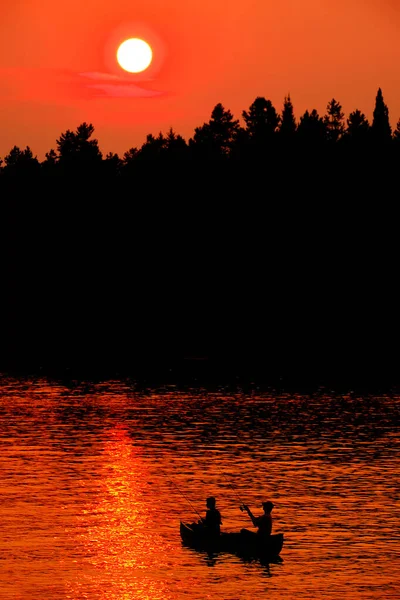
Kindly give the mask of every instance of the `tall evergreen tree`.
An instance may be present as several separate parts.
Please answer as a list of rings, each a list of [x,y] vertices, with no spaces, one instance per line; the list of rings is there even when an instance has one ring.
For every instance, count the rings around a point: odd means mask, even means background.
[[[334,143],[338,142],[342,136],[344,132],[344,113],[341,104],[333,98],[327,105],[327,112],[323,119],[326,129],[327,136],[327,140]]]
[[[292,102],[291,101],[290,94],[284,98],[284,103],[283,107],[281,120],[280,125],[279,132],[283,139],[287,142],[294,138],[297,126],[294,114],[294,110]]]
[[[371,129],[375,143],[382,144],[388,144],[391,140],[391,136],[392,132],[389,120],[389,110],[387,105],[385,104],[381,88],[379,88],[377,93],[373,115],[372,129]]]

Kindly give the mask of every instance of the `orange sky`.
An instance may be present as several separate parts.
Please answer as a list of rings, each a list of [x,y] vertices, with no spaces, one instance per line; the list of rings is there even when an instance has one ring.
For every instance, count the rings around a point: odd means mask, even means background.
[[[1,9],[0,32],[0,157],[4,157],[15,144],[23,148],[28,144],[41,160],[63,130],[76,128],[82,121],[93,122],[103,153],[113,151],[122,154],[132,146],[141,146],[147,133],[166,132],[171,126],[188,140],[195,127],[208,120],[215,103],[220,102],[239,118],[257,96],[266,96],[280,111],[285,94],[290,93],[297,118],[307,109],[317,108],[322,115],[332,96],[340,101],[346,114],[358,107],[371,118],[376,92],[380,85],[389,108],[392,125],[400,118],[400,11],[395,0],[285,0],[230,0],[57,0],[13,0]],[[116,43],[124,38],[138,35],[151,38],[155,53],[154,69],[146,76],[126,76],[115,64]]]

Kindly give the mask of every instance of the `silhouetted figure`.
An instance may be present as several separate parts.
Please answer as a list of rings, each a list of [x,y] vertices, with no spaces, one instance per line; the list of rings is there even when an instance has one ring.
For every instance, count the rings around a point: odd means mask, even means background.
[[[255,517],[247,505],[243,505],[244,510],[248,513],[251,519],[254,526],[258,528],[256,533],[243,529],[242,532],[247,534],[256,535],[261,539],[267,538],[271,535],[272,529],[272,519],[271,512],[274,506],[271,501],[262,502],[262,506],[264,510],[264,514],[258,517]]]
[[[212,535],[219,535],[222,522],[220,511],[216,507],[216,499],[213,497],[209,497],[206,501],[207,510],[205,518],[201,518],[201,523],[207,528],[208,532]]]

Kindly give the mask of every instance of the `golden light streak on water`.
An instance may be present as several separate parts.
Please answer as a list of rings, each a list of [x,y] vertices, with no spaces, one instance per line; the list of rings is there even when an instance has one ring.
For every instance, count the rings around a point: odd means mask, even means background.
[[[100,490],[98,496],[84,507],[78,519],[78,528],[80,532],[76,539],[77,546],[82,545],[81,552],[86,558],[84,571],[79,582],[75,580],[75,585],[69,592],[69,597],[75,598],[85,593],[85,588],[101,596],[107,589],[107,600],[123,600],[127,598],[136,598],[144,600],[168,600],[173,598],[163,582],[164,572],[168,567],[165,559],[171,547],[158,531],[158,522],[156,514],[160,507],[146,501],[144,493],[149,481],[149,470],[143,462],[140,448],[135,447],[126,429],[122,426],[117,426],[109,432],[108,439],[105,443],[101,468],[98,474],[100,478]]]

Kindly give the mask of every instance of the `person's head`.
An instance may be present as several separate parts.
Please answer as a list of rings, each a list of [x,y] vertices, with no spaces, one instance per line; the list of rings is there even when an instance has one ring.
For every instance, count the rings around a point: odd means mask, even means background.
[[[265,513],[270,513],[272,510],[274,506],[274,504],[270,501],[265,501],[267,502],[263,502],[262,505],[263,508]]]
[[[208,497],[206,500],[206,506],[210,509],[214,509],[216,504],[216,501],[214,497]]]

